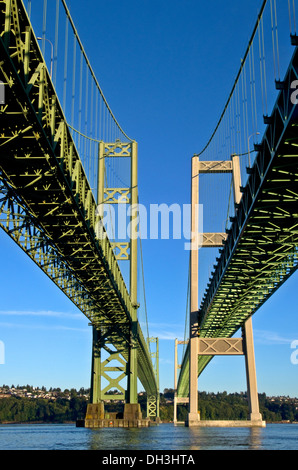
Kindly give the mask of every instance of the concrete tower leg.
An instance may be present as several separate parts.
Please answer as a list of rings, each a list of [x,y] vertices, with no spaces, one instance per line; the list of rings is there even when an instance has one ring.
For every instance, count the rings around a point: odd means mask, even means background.
[[[253,422],[257,422],[262,421],[262,417],[259,410],[259,404],[257,388],[257,383],[255,362],[254,345],[253,338],[252,321],[251,316],[246,322],[243,328],[243,332],[244,348],[246,369],[247,385],[247,391],[248,395],[249,407],[250,420]]]
[[[190,283],[191,287],[190,298],[190,305],[191,309],[190,314],[190,326],[189,349],[190,358],[189,361],[189,411],[187,423],[188,427],[197,425],[199,419],[198,410],[198,300],[199,282],[198,275],[199,267],[198,252],[199,248],[198,244],[199,232],[199,158],[195,155],[192,159],[191,197],[191,276]]]

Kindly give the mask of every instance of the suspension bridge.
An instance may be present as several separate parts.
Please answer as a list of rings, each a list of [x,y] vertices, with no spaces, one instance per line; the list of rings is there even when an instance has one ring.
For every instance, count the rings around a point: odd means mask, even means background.
[[[175,420],[177,406],[182,403],[189,403],[188,426],[202,425],[198,413],[198,378],[215,355],[245,355],[249,407],[249,418],[247,425],[265,426],[259,409],[252,326],[252,317],[258,310],[298,268],[297,237],[298,182],[297,177],[298,114],[297,109],[298,39],[296,27],[296,5],[294,1],[283,2],[269,0],[263,2],[257,21],[232,89],[214,132],[204,149],[193,157],[191,182],[192,192],[192,245],[189,281],[189,314],[181,366],[175,360]],[[224,230],[200,234],[198,208],[202,187],[204,183],[216,193],[219,189],[211,181],[211,173],[227,179],[229,190],[223,208],[229,207]],[[199,269],[199,257],[205,248],[212,249],[213,266],[204,293],[200,292],[198,275]],[[213,199],[209,192],[205,205]],[[240,337],[234,337],[239,330],[243,330]],[[215,204],[221,199],[215,194]],[[178,367],[181,372],[177,378]],[[202,174],[208,179],[203,181]]]
[[[136,142],[127,136],[118,123],[109,106],[97,81],[65,1],[41,2],[33,6],[31,1],[5,0],[0,2],[1,48],[0,76],[1,80],[0,191],[0,226],[82,312],[88,318],[93,329],[93,342],[91,388],[91,401],[83,424],[91,427],[106,426],[104,400],[126,401],[123,416],[113,416],[112,426],[147,426],[150,420],[159,420],[158,339],[149,336],[145,301],[139,304],[138,274],[142,267],[140,241],[136,235],[138,224],[136,207],[138,203],[138,147]],[[117,227],[105,221],[119,205],[131,208],[129,217],[131,229],[124,240],[118,241],[116,237]],[[137,378],[141,382],[147,394],[147,419],[143,420],[137,394]],[[127,378],[126,388],[122,383]]]

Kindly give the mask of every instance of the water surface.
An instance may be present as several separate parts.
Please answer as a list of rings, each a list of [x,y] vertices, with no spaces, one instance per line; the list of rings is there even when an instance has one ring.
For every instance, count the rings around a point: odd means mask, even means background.
[[[127,450],[188,451],[211,450],[298,450],[298,424],[267,424],[267,428],[187,428],[183,426],[176,427],[171,424],[163,424],[146,428],[134,429],[128,428],[106,428],[94,430],[82,428],[76,428],[75,424],[56,425],[36,424],[24,425],[0,425],[0,450]]]

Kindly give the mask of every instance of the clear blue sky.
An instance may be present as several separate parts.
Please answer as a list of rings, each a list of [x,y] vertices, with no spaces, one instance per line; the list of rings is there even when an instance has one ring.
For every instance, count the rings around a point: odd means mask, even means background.
[[[115,115],[127,134],[139,143],[139,167],[140,201],[144,204],[188,204],[190,200],[190,160],[192,155],[200,151],[208,139],[219,117],[236,75],[254,25],[262,0],[249,0],[242,2],[235,0],[204,2],[197,0],[85,0],[83,8],[80,0],[67,0],[81,38],[104,93]],[[91,331],[88,321],[58,289],[4,233],[0,232],[1,278],[0,338],[5,345],[5,364],[0,366],[0,384],[30,384],[38,386],[69,388],[90,387]],[[188,265],[188,254],[184,249],[184,240],[143,240],[143,248],[147,304],[150,335],[160,337],[160,388],[173,387],[174,367],[174,338],[183,339],[185,318]],[[298,339],[297,308],[298,295],[297,284],[298,275],[294,275],[254,316],[255,349],[259,391],[271,395],[281,394],[298,397],[298,366],[291,363],[291,342]],[[226,390],[230,392],[246,390],[244,358],[215,358],[199,379],[199,389],[214,392]]]

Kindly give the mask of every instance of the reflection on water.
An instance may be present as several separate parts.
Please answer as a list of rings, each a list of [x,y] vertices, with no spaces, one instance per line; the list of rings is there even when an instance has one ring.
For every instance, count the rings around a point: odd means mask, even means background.
[[[216,449],[221,450],[234,450],[250,449],[259,450],[263,448],[264,428],[208,428],[201,427],[197,428],[192,428],[188,429],[189,436],[188,437],[189,445],[188,450],[194,450]]]
[[[263,431],[259,428],[252,428],[250,429],[249,442],[249,446],[252,447],[257,450],[260,449],[261,449],[261,431]]]
[[[244,450],[250,449],[257,450],[283,448],[294,449],[298,449],[298,426],[292,425],[270,425],[265,428],[189,428],[182,426],[174,426],[169,424],[166,424],[155,427],[138,429],[102,429],[90,431],[89,449],[93,449],[152,450],[190,450],[194,451],[203,450]]]
[[[170,423],[139,429],[119,428],[91,429],[77,428],[73,425],[0,425],[0,450],[18,449],[35,450],[141,450],[147,451],[162,450],[177,451],[186,450],[190,451],[209,450],[298,450],[298,425],[281,425],[277,424],[269,425],[265,428],[187,428],[183,426],[174,426]]]

